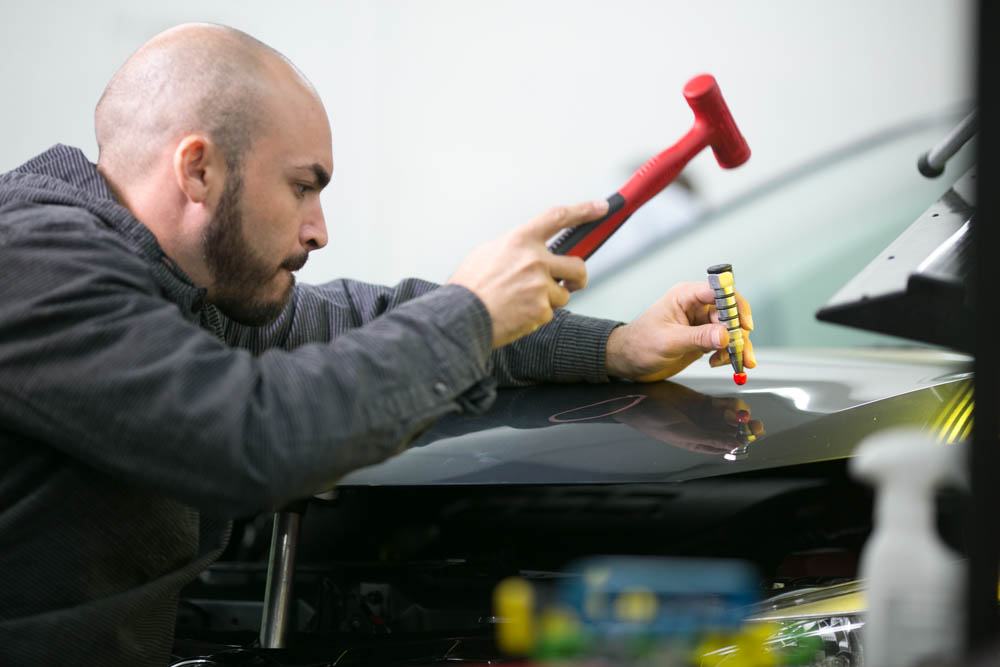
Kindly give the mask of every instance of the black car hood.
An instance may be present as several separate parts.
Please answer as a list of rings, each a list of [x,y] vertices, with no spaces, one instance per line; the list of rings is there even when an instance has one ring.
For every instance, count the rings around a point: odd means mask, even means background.
[[[589,484],[594,483],[671,482],[848,457],[860,440],[870,433],[886,427],[908,425],[935,429],[943,441],[960,433],[959,423],[945,413],[958,412],[971,400],[971,358],[927,349],[758,351],[759,367],[750,371],[750,381],[743,387],[734,386],[728,369],[690,368],[670,381],[647,384],[623,382],[588,385],[543,385],[501,391],[494,406],[485,415],[447,417],[417,440],[408,451],[380,464],[356,471],[341,480],[339,487],[385,485]]]

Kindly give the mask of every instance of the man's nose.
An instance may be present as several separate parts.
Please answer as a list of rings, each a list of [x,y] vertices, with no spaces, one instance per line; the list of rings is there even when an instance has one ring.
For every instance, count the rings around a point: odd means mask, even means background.
[[[324,215],[321,206],[317,206],[313,215],[304,223],[300,229],[300,240],[303,246],[310,251],[322,248],[327,244],[328,238]]]

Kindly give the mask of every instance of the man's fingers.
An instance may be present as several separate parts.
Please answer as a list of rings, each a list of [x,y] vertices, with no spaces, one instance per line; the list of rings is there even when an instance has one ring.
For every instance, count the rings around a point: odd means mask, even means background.
[[[677,331],[686,339],[678,342],[688,349],[700,350],[702,352],[710,352],[720,350],[728,341],[728,333],[723,326],[716,324],[704,324],[704,325],[681,328]]]
[[[715,305],[715,290],[706,282],[702,282],[700,283],[689,283],[690,287],[690,295],[698,302],[705,305]]]
[[[689,294],[698,303],[711,306],[709,316],[710,322],[719,322],[719,313],[715,305],[714,290],[710,287],[697,283],[693,283],[692,288]],[[751,309],[749,303],[739,292],[734,290],[734,296],[736,303],[741,327],[748,331],[753,331],[753,322]]]
[[[748,368],[756,368],[756,362],[753,345],[746,330],[745,329],[742,333],[744,340],[744,347],[743,351],[744,359],[744,366]]]
[[[524,233],[536,240],[545,241],[566,227],[571,227],[595,220],[607,213],[608,207],[607,201],[600,200],[552,208],[529,222],[523,228]]]
[[[739,292],[734,290],[741,327],[747,331],[753,331],[753,320],[750,306],[748,302]]]
[[[753,344],[748,335],[748,331],[742,330],[742,334],[744,341],[743,355],[744,361],[745,368],[756,368],[756,362]],[[709,363],[711,367],[718,367],[730,364],[728,349],[724,348],[715,352],[709,359]]]
[[[569,291],[564,287],[554,282],[552,282],[549,287],[548,292],[548,298],[551,309],[553,310],[564,307],[569,302]]]
[[[587,282],[587,273],[585,263],[582,258],[576,257],[555,255],[549,254],[546,258],[551,277],[556,281],[562,281],[565,287],[571,292],[584,288]]]
[[[673,299],[683,310],[687,317],[690,324],[703,324],[713,321],[718,322],[718,315],[715,307],[714,290],[705,282],[678,283],[667,295],[665,299]]]
[[[581,258],[558,256],[548,251],[543,243],[562,229],[600,218],[608,212],[608,202],[599,201],[554,208],[503,236],[474,250],[462,263],[448,282],[465,286],[479,296],[493,320],[493,348],[501,347],[538,328],[552,319],[553,310],[567,305],[570,291],[584,287],[587,279],[585,266]]]

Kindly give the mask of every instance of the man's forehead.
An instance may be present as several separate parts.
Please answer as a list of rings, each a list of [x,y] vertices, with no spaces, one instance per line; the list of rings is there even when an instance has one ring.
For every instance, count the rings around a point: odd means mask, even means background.
[[[325,138],[305,131],[300,127],[278,126],[267,132],[250,152],[252,160],[269,169],[277,169],[300,178],[305,178],[326,184],[332,175],[333,163],[328,133]]]
[[[309,91],[298,90],[299,94],[273,98],[273,102],[267,105],[265,111],[265,123],[268,128],[260,144],[261,152],[267,154],[266,159],[275,162],[283,169],[309,170],[319,180],[328,181],[333,168],[330,129],[327,117],[321,102]]]

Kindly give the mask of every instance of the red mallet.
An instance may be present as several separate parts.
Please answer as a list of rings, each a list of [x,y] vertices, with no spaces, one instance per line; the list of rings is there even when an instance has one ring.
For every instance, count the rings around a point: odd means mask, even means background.
[[[691,159],[707,146],[711,146],[720,167],[728,169],[738,167],[750,158],[750,150],[734,121],[713,76],[702,74],[691,79],[684,87],[683,94],[695,116],[694,124],[685,136],[676,143],[648,161],[615,193],[608,198],[609,208],[605,216],[595,221],[564,230],[549,244],[548,249],[555,254],[577,256],[586,259],[596,251],[625,221],[637,209],[672,182]]]

